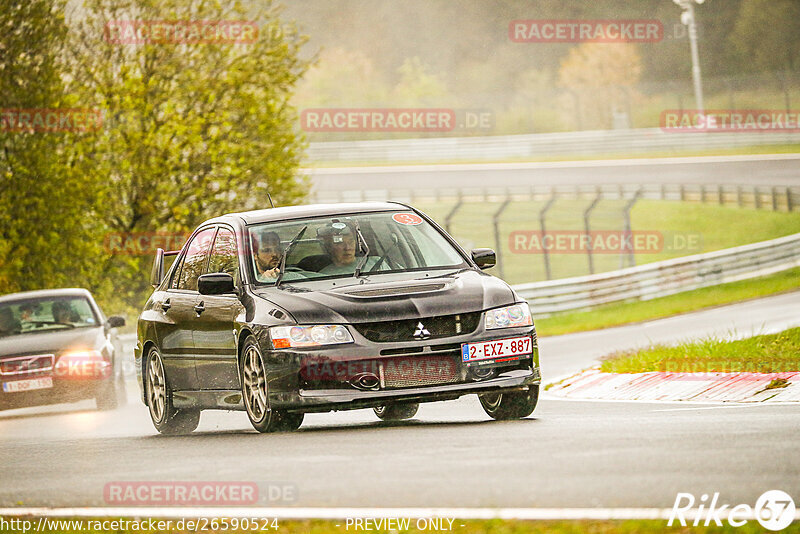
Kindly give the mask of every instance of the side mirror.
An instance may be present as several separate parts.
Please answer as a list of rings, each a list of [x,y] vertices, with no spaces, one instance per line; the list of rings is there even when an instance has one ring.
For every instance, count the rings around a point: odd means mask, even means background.
[[[202,275],[198,278],[198,290],[200,294],[207,295],[219,295],[229,293],[235,293],[234,281],[232,276],[227,273],[210,273]]]
[[[107,324],[109,328],[116,328],[125,326],[126,321],[123,317],[119,316],[112,316],[107,319]]]
[[[156,288],[160,285],[164,277],[164,250],[159,247],[156,251],[154,260],[151,272],[150,281],[151,285]]]
[[[496,254],[493,249],[485,248],[481,248],[479,249],[473,249],[471,252],[472,259],[482,271],[483,270],[496,266]]]

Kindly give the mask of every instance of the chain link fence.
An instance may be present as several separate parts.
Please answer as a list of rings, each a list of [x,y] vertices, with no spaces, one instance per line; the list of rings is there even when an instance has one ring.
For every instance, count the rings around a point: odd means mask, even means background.
[[[691,223],[668,222],[653,224],[643,222],[637,225],[632,213],[639,206],[645,213],[655,205],[651,201],[667,201],[779,212],[797,211],[800,203],[800,187],[650,184],[641,186],[627,184],[596,186],[563,186],[496,189],[465,189],[324,191],[315,194],[314,202],[397,201],[407,203],[424,212],[445,227],[464,248],[493,247],[498,255],[497,275],[511,283],[528,283],[535,280],[549,280],[601,273],[707,251],[713,240],[691,229]],[[706,216],[714,218],[713,211]]]

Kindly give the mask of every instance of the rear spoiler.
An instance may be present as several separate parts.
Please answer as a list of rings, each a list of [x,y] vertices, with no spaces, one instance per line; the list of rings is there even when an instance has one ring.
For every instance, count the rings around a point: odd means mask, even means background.
[[[150,281],[151,285],[156,288],[160,285],[164,277],[164,257],[177,256],[181,251],[165,251],[161,248],[157,248],[151,272]]]

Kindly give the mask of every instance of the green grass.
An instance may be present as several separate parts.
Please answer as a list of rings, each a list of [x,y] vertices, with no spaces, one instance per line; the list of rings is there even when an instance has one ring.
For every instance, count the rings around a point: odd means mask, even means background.
[[[708,532],[713,534],[722,533],[750,534],[764,531],[756,521],[749,521],[741,527],[733,527],[723,520],[723,527],[691,527],[691,521],[687,521],[687,528],[674,525],[668,528],[666,520],[590,521],[549,521],[491,520],[461,520],[456,518],[452,526],[452,531],[456,534],[545,534],[549,533],[562,534],[628,534],[669,532],[674,533]],[[288,520],[278,522],[279,526],[277,530],[270,529],[263,532],[282,532],[294,534],[339,534],[345,532],[365,532],[365,530],[356,530],[352,525],[347,529],[345,520]],[[369,531],[378,533],[399,532],[419,533],[426,532],[443,532],[435,529],[416,529],[416,519],[410,519],[411,528],[407,530],[394,530],[390,531],[378,529]],[[781,532],[800,532],[800,523],[795,522]],[[118,530],[115,532],[137,534],[152,532],[145,527],[141,530]],[[250,531],[229,529],[217,530],[208,529],[204,532],[215,532],[242,533]],[[57,530],[64,533],[92,532],[101,533],[99,531],[73,529]],[[11,530],[0,528],[0,532],[23,532],[19,529]],[[38,522],[38,518],[25,518],[32,521],[34,529]],[[43,528],[42,532],[55,532],[55,530]],[[84,520],[82,524],[89,526],[89,520]],[[162,532],[176,532],[174,528]],[[444,526],[448,524],[445,519]]]
[[[800,371],[800,328],[792,328],[776,334],[760,335],[733,341],[727,341],[711,338],[695,342],[686,342],[676,346],[656,345],[644,350],[622,352],[613,354],[600,365],[603,372],[624,373],[661,372],[752,372],[764,373],[795,372]]]
[[[699,250],[681,249],[679,243],[672,243],[666,238],[665,251],[654,254],[636,254],[637,264],[654,262],[690,254],[713,251],[771,239],[800,232],[800,211],[788,213],[687,202],[666,202],[645,200],[636,204],[631,214],[631,222],[633,230],[642,229],[661,231],[667,236],[674,233],[680,235],[699,234],[701,246]],[[667,250],[671,244],[675,245],[672,250]]]
[[[631,213],[631,224],[634,232],[660,232],[664,237],[664,249],[653,252],[636,253],[634,261],[638,265],[678,257],[728,248],[800,232],[800,210],[789,213],[691,202],[642,200],[636,203]],[[511,202],[499,218],[499,242],[495,236],[492,220],[501,203],[466,200],[451,219],[450,232],[464,248],[489,247],[497,249],[499,265],[489,272],[513,284],[529,283],[547,279],[544,254],[538,253],[525,253],[513,247],[512,232],[540,231],[538,215],[547,199]],[[566,230],[584,230],[583,213],[593,199],[588,197],[584,199],[559,199],[551,206],[547,216],[547,231]],[[565,278],[590,274],[587,255],[583,252],[548,254],[552,278]],[[625,227],[622,212],[625,201],[603,199],[594,209],[591,219],[591,230],[621,230]],[[432,217],[443,226],[455,203],[432,203],[416,202],[415,206]],[[626,266],[619,254],[596,254],[593,258],[595,272],[612,271]],[[698,238],[699,247],[681,247],[680,238],[691,235]]]
[[[794,268],[773,275],[694,290],[646,301],[607,304],[588,311],[567,312],[536,320],[537,332],[542,336],[556,335],[598,329],[661,318],[701,309],[793,290],[800,287],[800,268]]]

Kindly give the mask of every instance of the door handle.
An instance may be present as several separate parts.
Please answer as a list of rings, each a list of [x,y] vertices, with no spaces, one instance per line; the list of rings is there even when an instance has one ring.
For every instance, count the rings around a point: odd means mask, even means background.
[[[171,307],[170,299],[168,298],[161,304],[162,310],[165,312],[167,312]]]
[[[194,308],[195,312],[199,315],[203,313],[205,310],[204,302],[202,300],[200,303],[194,306]]]

